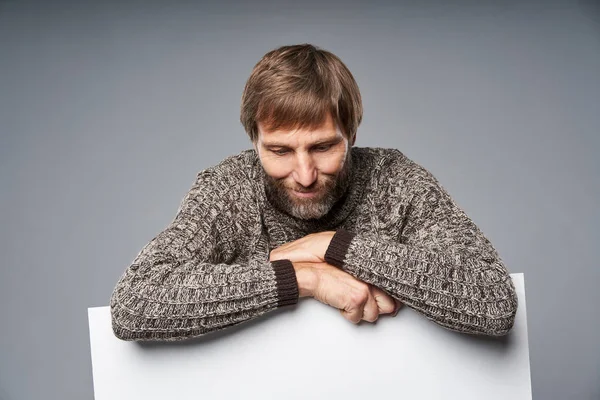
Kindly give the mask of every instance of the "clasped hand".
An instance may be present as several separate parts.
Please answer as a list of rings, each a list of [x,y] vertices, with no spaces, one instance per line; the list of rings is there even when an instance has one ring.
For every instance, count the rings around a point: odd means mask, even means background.
[[[324,261],[324,255],[335,233],[334,231],[326,231],[308,235],[295,241],[287,243],[271,251],[269,261],[289,259],[292,263],[296,272],[300,297],[312,297],[339,310],[343,317],[356,324],[362,320],[370,322],[375,322],[380,314],[391,314],[395,316],[402,304],[382,290],[374,286],[359,280],[348,273]]]

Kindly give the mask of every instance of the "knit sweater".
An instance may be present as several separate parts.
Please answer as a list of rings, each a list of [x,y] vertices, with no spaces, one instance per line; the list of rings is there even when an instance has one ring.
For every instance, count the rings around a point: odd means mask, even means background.
[[[378,287],[435,323],[453,331],[493,336],[506,335],[513,326],[517,305],[515,288],[506,267],[491,243],[430,172],[396,149],[362,147],[351,147],[352,162],[351,182],[346,194],[323,218],[310,220],[298,219],[274,207],[266,197],[263,182],[265,172],[254,149],[243,151],[199,172],[191,188],[182,200],[173,221],[144,246],[119,279],[110,299],[113,332],[121,340],[179,340],[194,337],[249,321],[277,308],[297,304],[299,295],[295,271],[290,260],[269,261],[270,250],[315,232],[335,231],[324,260],[364,282]]]

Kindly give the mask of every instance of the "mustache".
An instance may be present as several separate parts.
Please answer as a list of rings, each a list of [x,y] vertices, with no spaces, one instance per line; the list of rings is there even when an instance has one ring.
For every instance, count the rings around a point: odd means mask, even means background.
[[[323,187],[319,187],[311,190],[300,189],[292,188],[288,188],[288,189],[296,191],[302,193],[310,193],[318,191],[319,191],[324,188]]]
[[[280,186],[287,189],[296,191],[302,193],[310,193],[320,191],[326,188],[331,184],[331,180],[325,180],[323,183],[310,189],[305,188],[301,187],[299,188],[293,187],[289,187],[282,183]]]

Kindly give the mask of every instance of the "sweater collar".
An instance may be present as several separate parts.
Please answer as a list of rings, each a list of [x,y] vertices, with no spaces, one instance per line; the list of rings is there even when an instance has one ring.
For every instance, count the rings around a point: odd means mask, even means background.
[[[352,212],[361,201],[364,193],[369,171],[367,159],[368,152],[366,148],[351,147],[350,155],[352,160],[350,183],[345,195],[332,208],[326,215],[318,219],[305,220],[297,218],[273,206],[267,197],[264,188],[265,171],[260,163],[260,159],[254,149],[250,150],[252,163],[254,189],[260,205],[264,222],[269,231],[275,228],[285,226],[294,227],[302,233],[306,234],[328,230],[335,230]]]

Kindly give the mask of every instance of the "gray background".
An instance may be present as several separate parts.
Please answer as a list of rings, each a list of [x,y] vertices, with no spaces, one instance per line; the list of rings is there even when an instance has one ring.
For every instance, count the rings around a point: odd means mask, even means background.
[[[0,255],[0,399],[93,399],[87,307],[106,305],[116,281],[140,249],[172,220],[179,204],[200,170],[251,146],[239,120],[240,95],[251,69],[264,53],[283,44],[309,42],[334,52],[350,67],[362,91],[365,111],[356,146],[396,147],[432,172],[493,242],[511,271],[525,273],[533,392],[535,399],[600,399],[599,239],[600,105],[600,9],[596,2],[524,1],[453,2],[429,1],[401,2],[189,2],[41,2],[0,1]]]

